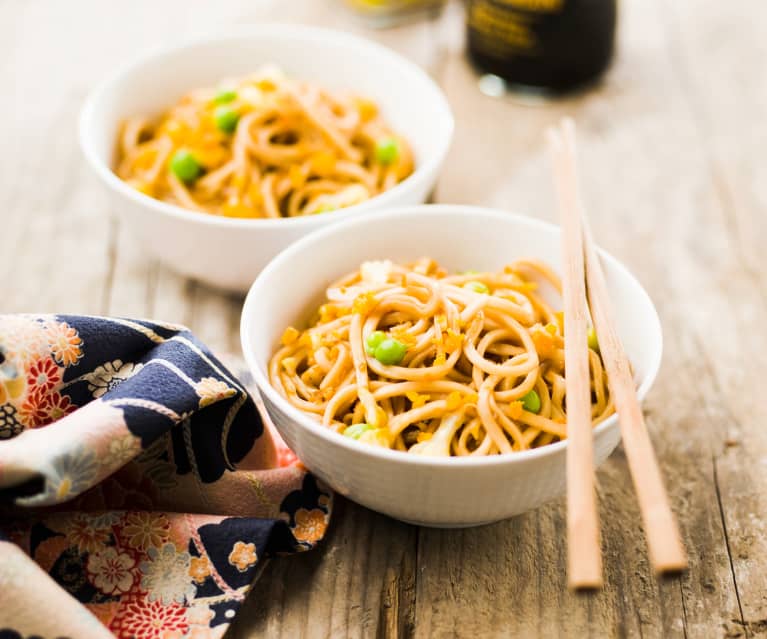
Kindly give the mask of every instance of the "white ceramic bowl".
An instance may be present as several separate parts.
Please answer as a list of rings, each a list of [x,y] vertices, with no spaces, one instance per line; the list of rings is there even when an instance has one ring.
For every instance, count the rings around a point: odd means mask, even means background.
[[[264,24],[212,39],[188,43],[148,55],[116,72],[90,95],[80,117],[80,140],[85,156],[110,193],[112,207],[147,249],[181,273],[225,289],[245,291],[264,265],[291,242],[320,227],[381,208],[424,202],[433,188],[453,133],[453,118],[443,93],[421,68],[379,44],[344,33],[297,25]],[[275,63],[289,74],[332,89],[347,89],[377,100],[388,123],[412,144],[417,165],[413,174],[397,186],[364,203],[331,213],[292,219],[268,220],[230,219],[193,212],[150,198],[127,185],[112,172],[117,132],[121,121],[128,116],[159,114],[190,89],[218,84],[222,79],[253,72],[266,63]]]
[[[565,492],[565,441],[529,451],[482,458],[427,458],[361,444],[323,427],[292,406],[269,384],[266,367],[286,326],[299,325],[320,300],[328,283],[367,260],[389,258],[395,261],[411,261],[422,256],[432,257],[451,271],[497,269],[524,255],[543,259],[558,269],[560,262],[559,229],[552,225],[500,211],[466,206],[431,205],[402,208],[350,219],[304,238],[277,256],[254,281],[243,308],[241,331],[244,354],[275,426],[306,466],[338,492],[363,505],[404,521],[433,526],[467,526],[500,520],[531,509]],[[661,328],[654,306],[640,284],[615,258],[601,252],[620,334],[637,376],[639,399],[644,398],[657,375],[662,353]],[[595,463],[602,464],[621,439],[615,415],[594,429]]]

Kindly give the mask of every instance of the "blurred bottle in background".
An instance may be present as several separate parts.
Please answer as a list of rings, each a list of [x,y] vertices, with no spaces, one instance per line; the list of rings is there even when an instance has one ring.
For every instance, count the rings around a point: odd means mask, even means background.
[[[467,0],[468,55],[474,64],[487,73],[500,77],[508,83],[556,93],[577,89],[597,79],[609,65],[613,52],[616,21],[616,0]]]
[[[345,0],[346,5],[367,22],[368,26],[384,28],[415,19],[435,15],[445,6],[446,0]]]

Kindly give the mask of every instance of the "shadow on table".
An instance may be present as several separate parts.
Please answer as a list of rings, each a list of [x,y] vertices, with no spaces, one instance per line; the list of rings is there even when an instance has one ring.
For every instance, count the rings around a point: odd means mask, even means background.
[[[257,636],[312,637],[345,636],[348,628],[363,636],[410,636],[414,625],[417,528],[397,521],[336,496],[333,515],[327,536],[317,548],[306,553],[272,560],[268,563],[228,632],[227,639],[244,639]]]

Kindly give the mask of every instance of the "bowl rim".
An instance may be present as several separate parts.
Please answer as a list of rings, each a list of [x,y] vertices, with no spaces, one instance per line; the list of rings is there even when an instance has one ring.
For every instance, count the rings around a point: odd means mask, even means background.
[[[493,208],[471,205],[428,204],[398,207],[370,213],[361,218],[355,218],[314,231],[289,246],[272,259],[256,278],[248,291],[241,313],[240,332],[243,355],[260,393],[264,395],[297,425],[317,435],[331,445],[340,446],[370,459],[385,460],[432,468],[474,468],[526,462],[561,453],[567,448],[568,439],[532,449],[511,454],[479,457],[431,457],[405,454],[399,451],[361,444],[317,423],[287,401],[270,383],[267,375],[262,374],[254,356],[248,328],[249,318],[259,311],[256,291],[263,281],[275,270],[311,245],[346,229],[372,221],[421,215],[438,217],[445,214],[471,216],[483,215],[488,219],[512,219],[515,223],[531,228],[559,234],[562,230],[557,225],[534,218]],[[654,304],[639,280],[618,260],[603,249],[598,248],[599,255],[608,264],[636,283],[639,293],[650,311],[649,318],[658,337],[657,351],[650,363],[645,377],[637,390],[639,401],[643,401],[656,379],[660,368],[663,348],[662,327]],[[592,429],[594,440],[603,433],[617,426],[617,412]]]
[[[116,175],[107,162],[102,161],[93,144],[94,119],[98,103],[109,93],[121,85],[132,73],[151,62],[190,48],[214,44],[225,45],[232,42],[256,38],[266,33],[280,38],[306,40],[332,40],[343,44],[367,49],[373,54],[386,59],[388,64],[398,67],[400,73],[409,74],[427,87],[435,99],[428,105],[444,119],[445,130],[434,149],[424,161],[417,165],[411,175],[390,189],[359,204],[324,214],[321,219],[330,222],[336,222],[366,211],[384,206],[403,192],[428,179],[429,175],[437,173],[449,150],[455,129],[455,120],[448,101],[443,91],[424,69],[397,52],[375,41],[343,31],[309,25],[278,22],[267,22],[254,25],[234,27],[208,35],[180,40],[170,45],[158,46],[124,63],[99,83],[87,96],[79,114],[79,143],[85,158],[99,178],[110,188],[140,206],[148,207],[164,215],[205,225],[236,228],[305,228],[315,226],[320,218],[316,216],[304,216],[288,218],[231,218],[200,213],[153,198],[131,187]]]

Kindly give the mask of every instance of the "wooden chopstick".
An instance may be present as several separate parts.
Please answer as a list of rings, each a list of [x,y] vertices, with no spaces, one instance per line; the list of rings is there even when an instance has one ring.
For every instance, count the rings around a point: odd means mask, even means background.
[[[552,128],[548,134],[555,174],[562,229],[562,257],[565,345],[564,343],[567,425],[567,514],[568,584],[571,589],[599,589],[603,584],[601,551],[598,516],[594,483],[594,469],[592,435],[591,396],[587,338],[587,306],[584,267],[584,252],[581,222],[583,216],[574,165],[567,162],[567,151],[559,133]]]
[[[636,393],[636,389],[628,360],[617,332],[604,274],[586,215],[582,218],[588,298],[603,361],[608,378],[608,383],[619,418],[623,443],[639,504],[645,530],[651,564],[657,573],[679,572],[687,568],[687,559],[675,518],[672,512]],[[574,166],[576,162],[574,122],[568,119],[563,122],[564,142],[569,163]]]

